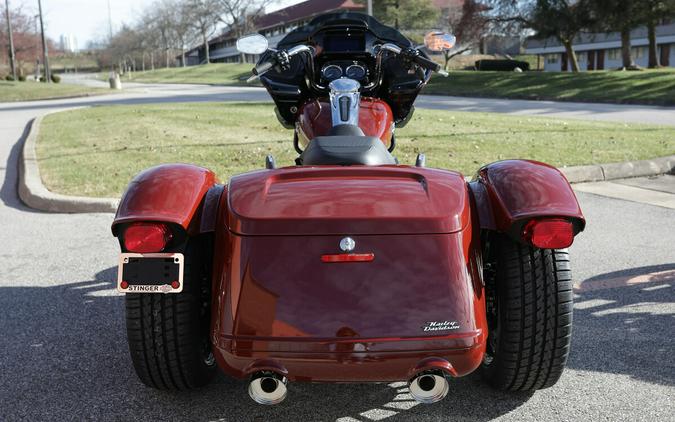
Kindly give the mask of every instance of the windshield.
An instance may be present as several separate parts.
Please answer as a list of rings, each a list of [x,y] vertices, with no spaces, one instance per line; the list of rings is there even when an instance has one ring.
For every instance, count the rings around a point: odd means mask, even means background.
[[[285,48],[299,44],[309,44],[314,33],[330,27],[359,27],[369,31],[376,37],[386,42],[394,43],[402,47],[407,47],[412,46],[411,42],[397,30],[381,23],[374,18],[365,14],[353,12],[339,12],[325,14],[317,17],[307,24],[292,31],[287,35],[278,43],[278,47]]]

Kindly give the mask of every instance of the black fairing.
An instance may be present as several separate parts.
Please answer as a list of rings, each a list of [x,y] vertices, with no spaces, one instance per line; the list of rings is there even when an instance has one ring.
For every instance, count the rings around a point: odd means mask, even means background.
[[[278,47],[286,49],[299,44],[310,44],[317,32],[332,27],[349,27],[353,29],[362,28],[370,32],[381,41],[394,43],[402,47],[408,47],[412,46],[411,41],[404,36],[397,30],[381,23],[374,18],[368,15],[356,12],[338,12],[324,14],[315,18],[306,25],[298,28],[292,31],[288,34],[278,43]]]
[[[324,52],[316,55],[315,64],[318,73],[323,62],[343,59],[358,60],[370,66],[374,66],[375,60],[370,52],[373,45],[384,43],[393,43],[403,48],[412,47],[413,43],[395,29],[382,24],[368,15],[352,12],[339,12],[318,16],[305,26],[298,28],[287,35],[278,43],[277,49],[286,49],[302,44],[316,47],[322,45],[323,35],[344,32],[365,34],[367,47],[364,51],[344,53],[338,52]],[[307,75],[306,55],[297,55],[291,58],[291,68],[286,71],[271,70],[260,78],[275,102],[280,120],[286,126],[292,126],[295,122],[297,110],[307,99],[328,96],[328,92],[317,92],[310,87],[309,78],[318,75]],[[425,72],[421,68],[413,67],[399,56],[388,56],[383,62],[383,83],[375,90],[368,92],[361,92],[363,96],[377,97],[387,102],[392,109],[395,123],[405,122],[412,110],[412,106],[425,82]],[[268,61],[274,53],[269,51],[262,55],[260,62]]]

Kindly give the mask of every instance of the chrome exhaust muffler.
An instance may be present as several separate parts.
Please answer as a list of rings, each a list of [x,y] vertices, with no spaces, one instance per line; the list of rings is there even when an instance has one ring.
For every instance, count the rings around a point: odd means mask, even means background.
[[[286,398],[287,392],[287,381],[286,377],[271,371],[261,371],[253,374],[248,388],[249,395],[256,403],[266,405],[272,405],[280,403]]]
[[[409,385],[410,393],[416,401],[423,403],[434,403],[443,399],[447,394],[449,390],[449,385],[443,372],[439,370],[434,370],[430,371],[425,371],[418,374],[410,380]]]

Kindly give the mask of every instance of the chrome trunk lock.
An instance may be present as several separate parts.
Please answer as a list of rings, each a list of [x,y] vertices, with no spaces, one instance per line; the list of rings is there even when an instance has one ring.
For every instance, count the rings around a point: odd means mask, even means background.
[[[360,83],[355,80],[343,77],[335,80],[329,84],[332,121],[333,127],[346,124],[358,126],[359,120],[360,92],[359,94]]]

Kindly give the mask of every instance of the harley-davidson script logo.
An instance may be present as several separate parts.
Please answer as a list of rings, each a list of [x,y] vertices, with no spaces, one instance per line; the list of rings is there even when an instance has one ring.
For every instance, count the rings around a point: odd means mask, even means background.
[[[424,332],[433,331],[437,331],[456,330],[460,328],[459,322],[453,321],[441,321],[443,322],[435,321],[426,322],[424,326],[422,327]]]

